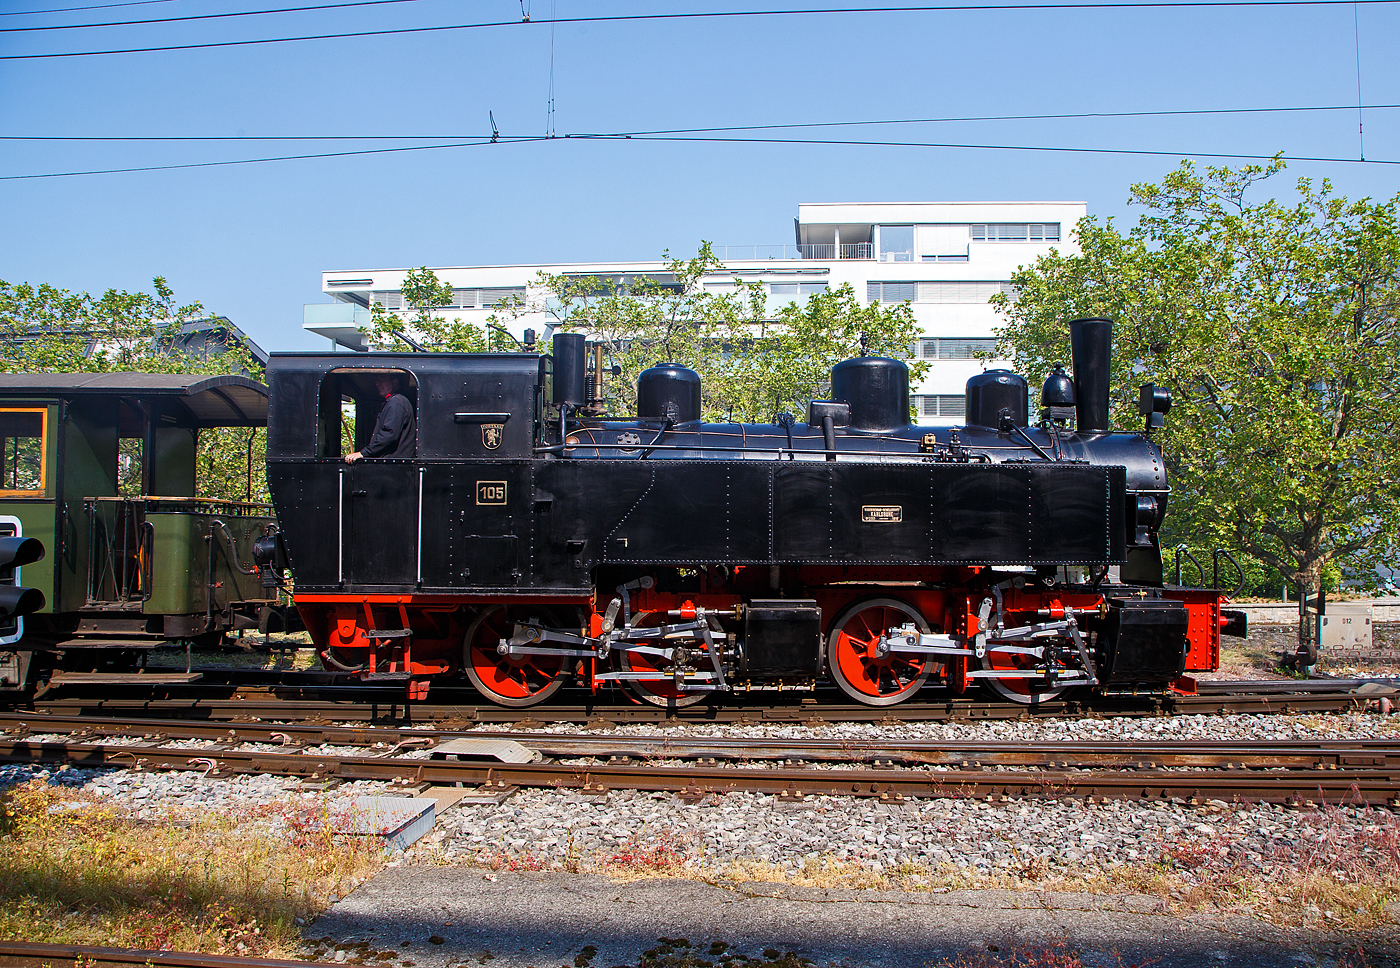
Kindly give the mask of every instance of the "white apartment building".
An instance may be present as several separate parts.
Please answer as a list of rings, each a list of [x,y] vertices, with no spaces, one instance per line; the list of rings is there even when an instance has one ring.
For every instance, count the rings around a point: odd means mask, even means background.
[[[912,390],[920,424],[957,425],[964,421],[964,381],[988,365],[975,355],[992,350],[999,319],[987,300],[1005,290],[1014,271],[1053,249],[1075,251],[1071,230],[1086,213],[1085,202],[1050,202],[806,203],[799,205],[793,244],[714,245],[726,269],[701,280],[707,290],[733,290],[735,278],[767,286],[770,309],[849,282],[860,300],[890,303],[909,301],[922,335],[912,351],[931,364],[927,376]],[[622,285],[644,276],[663,283],[671,279],[663,262],[448,267],[434,268],[437,278],[452,285],[455,303],[443,312],[480,324],[502,300],[518,294],[534,305],[532,287],[538,272],[613,279]],[[304,329],[330,339],[335,348],[366,350],[360,327],[368,325],[370,303],[381,302],[389,309],[401,309],[399,289],[408,268],[329,271],[322,274],[322,289],[336,301],[305,306]],[[517,338],[529,326],[542,333],[552,318],[544,312],[519,318],[511,325]]]

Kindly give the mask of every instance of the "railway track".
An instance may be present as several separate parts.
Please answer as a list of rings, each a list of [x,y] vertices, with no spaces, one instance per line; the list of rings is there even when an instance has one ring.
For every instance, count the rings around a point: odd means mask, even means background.
[[[822,795],[873,797],[893,804],[909,798],[966,797],[1005,799],[1022,797],[1187,798],[1304,803],[1349,801],[1400,808],[1400,741],[1360,741],[1235,743],[1223,742],[1073,743],[1038,752],[1014,743],[881,742],[868,745],[826,741],[702,740],[653,737],[588,737],[526,733],[472,733],[468,738],[442,730],[244,725],[229,728],[160,720],[96,721],[81,717],[25,722],[14,714],[0,715],[0,762],[158,770],[202,770],[207,777],[244,773],[285,775],[318,781],[379,780],[412,787],[474,785],[479,795],[500,799],[521,787],[552,788],[601,797],[614,788],[671,792],[693,801],[737,791],[773,794],[795,801]],[[546,759],[530,763],[483,759],[482,744],[505,740],[526,744]],[[214,741],[198,748],[167,745],[188,740]]]
[[[337,677],[322,673],[298,674],[258,673],[251,676],[225,676],[222,681],[144,687],[145,695],[125,695],[109,686],[92,696],[93,687],[74,686],[32,702],[33,711],[55,715],[159,716],[214,721],[275,720],[285,722],[332,720],[339,722],[514,723],[575,722],[599,725],[658,722],[771,723],[979,721],[1098,716],[1102,717],[1327,712],[1358,707],[1398,691],[1383,684],[1332,679],[1200,683],[1199,695],[1161,694],[1087,697],[1028,706],[953,697],[881,707],[825,701],[823,694],[738,693],[720,702],[677,709],[629,703],[609,696],[594,697],[584,693],[581,700],[514,710],[482,702],[471,690],[440,690],[434,694],[461,701],[405,702],[401,690],[343,686]]]
[[[52,968],[58,964],[70,963],[88,968],[130,968],[134,966],[149,966],[153,968],[305,968],[305,961],[248,958],[176,951],[132,949],[74,944],[55,944],[0,941],[0,968]]]

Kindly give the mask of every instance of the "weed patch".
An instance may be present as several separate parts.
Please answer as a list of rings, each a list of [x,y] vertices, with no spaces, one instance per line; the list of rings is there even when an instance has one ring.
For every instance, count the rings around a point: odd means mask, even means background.
[[[167,810],[158,817],[136,820],[88,794],[32,781],[0,793],[0,937],[36,941],[106,944],[253,956],[293,956],[301,950],[298,926],[325,909],[327,896],[349,890],[380,863],[378,842],[332,837],[325,807],[284,805],[232,812]]]

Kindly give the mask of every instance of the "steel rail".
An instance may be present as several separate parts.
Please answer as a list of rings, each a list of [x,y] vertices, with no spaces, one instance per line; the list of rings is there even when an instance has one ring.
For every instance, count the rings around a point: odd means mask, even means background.
[[[0,712],[0,740],[33,740],[34,735],[65,734],[74,739],[139,737],[143,747],[179,740],[215,740],[221,750],[248,743],[278,744],[291,753],[322,745],[403,749],[458,738],[515,741],[548,757],[659,760],[686,760],[900,764],[976,768],[985,766],[1105,768],[1333,769],[1351,767],[1400,769],[1400,740],[1238,741],[1146,740],[1058,742],[1050,749],[1032,749],[1023,742],[870,739],[804,740],[739,737],[585,736],[517,731],[454,731],[384,727],[356,728],[270,724],[213,725],[176,723],[152,719],[111,720],[80,717],[30,717]]]
[[[92,968],[130,968],[134,966],[150,966],[154,968],[306,968],[306,961],[249,958],[178,951],[134,949],[87,945],[0,941],[0,968],[45,968],[65,962]]]
[[[206,777],[240,773],[271,774],[317,779],[389,781],[407,785],[479,785],[489,791],[520,787],[548,788],[600,795],[612,789],[672,792],[689,799],[738,791],[776,795],[792,799],[819,795],[873,797],[886,801],[919,798],[1095,797],[1154,800],[1186,797],[1290,803],[1343,802],[1400,808],[1400,775],[1396,770],[1356,768],[1268,773],[1260,771],[1164,770],[1082,773],[1070,770],[941,772],[933,769],[846,769],[838,770],[696,766],[677,767],[646,764],[568,766],[555,763],[503,764],[386,757],[310,755],[241,750],[173,749],[144,745],[56,744],[0,741],[0,763],[39,763],[84,768],[112,767],[145,770],[204,770]]]
[[[1372,692],[1326,690],[1321,692],[1292,693],[1092,697],[1027,706],[1004,702],[982,702],[958,699],[935,702],[907,702],[890,708],[808,701],[786,705],[755,705],[731,700],[719,705],[701,704],[680,709],[599,701],[580,705],[543,705],[519,710],[482,703],[449,704],[405,701],[401,692],[389,696],[361,695],[346,701],[269,698],[265,693],[239,698],[143,698],[77,697],[35,701],[33,709],[56,714],[161,715],[219,721],[258,719],[301,721],[324,719],[364,722],[399,721],[481,723],[623,723],[680,721],[726,723],[821,723],[825,722],[1022,721],[1045,718],[1118,717],[1324,712],[1350,709],[1396,691],[1377,686]]]

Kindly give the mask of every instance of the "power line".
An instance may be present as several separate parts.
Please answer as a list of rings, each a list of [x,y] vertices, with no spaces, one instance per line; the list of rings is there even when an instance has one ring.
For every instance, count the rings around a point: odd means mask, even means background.
[[[1359,157],[1364,161],[1364,136],[1362,96],[1361,60],[1359,41],[1359,16],[1357,8],[1353,3],[1354,34],[1357,87],[1357,109],[1358,123]]]
[[[1196,116],[1348,111],[1357,110],[1357,105],[1326,105],[1322,106],[1293,106],[1249,108],[1202,109],[1118,112],[1087,112],[1054,114],[979,116],[909,119],[888,119],[865,121],[805,122],[776,124],[721,126],[629,132],[617,132],[622,135],[647,135],[711,133],[805,128],[1013,121],[1098,119],[1175,116]],[[1400,108],[1400,104],[1363,105],[1367,109],[1389,109]]]
[[[1400,0],[1185,0],[1178,2],[1163,0],[1118,0],[1114,2],[1087,3],[1014,3],[959,5],[938,5],[713,11],[556,18],[545,20],[515,20],[386,29],[146,47],[25,54],[0,56],[0,61],[11,61],[210,49],[366,37],[378,37],[490,28],[553,24],[587,24],[848,14],[1065,10],[1186,9],[1317,7],[1353,4],[1394,4]]]
[[[87,175],[115,174],[233,166],[288,161],[418,151],[473,147],[495,143],[490,139],[441,145],[424,145],[278,156],[247,159],[235,159],[206,162],[96,170],[55,172],[0,176],[0,180],[18,180],[67,177]],[[518,138],[501,138],[502,143],[546,140],[538,135]]]
[[[164,24],[300,12],[317,11],[416,2],[420,0],[353,0],[346,2],[258,10],[236,11],[219,13],[100,23],[66,24],[11,28],[0,28],[0,33],[15,33],[117,27],[123,26]]]
[[[131,6],[148,5],[156,3],[174,2],[172,0],[126,0],[126,2],[72,7],[22,11],[0,11],[0,16],[14,16],[43,15],[55,13],[105,9]]]
[[[675,129],[659,129],[616,132],[606,136],[691,134],[836,127],[1045,120],[1131,118],[1141,117],[1194,116],[1351,111],[1361,108],[1367,110],[1400,109],[1400,103],[1293,106],[1112,112],[1087,112],[1052,114],[941,117],[937,118],[887,119],[718,126]],[[198,143],[213,142],[362,141],[404,140],[419,141],[476,139],[487,135],[454,133],[450,134],[344,135],[276,135],[198,136],[68,136],[0,135],[0,141],[29,142],[110,142],[125,143],[180,142]]]
[[[526,143],[569,140],[580,142],[627,142],[795,145],[847,147],[890,147],[1091,154],[1255,161],[1271,161],[1275,155],[1240,153],[1029,145],[1010,145],[822,139],[742,138],[612,133],[576,133],[559,136],[500,136],[499,143]],[[40,173],[0,176],[0,181],[220,167],[286,161],[475,147],[496,143],[496,138],[439,145],[419,145],[243,159],[110,169]],[[1284,161],[1371,165],[1400,165],[1400,160],[1361,159],[1345,157],[1281,155]]]
[[[1077,154],[1121,154],[1176,158],[1218,158],[1222,160],[1255,161],[1274,161],[1274,154],[1242,154],[1229,151],[1157,151],[1146,148],[1091,148],[1052,146],[1048,144],[991,144],[935,143],[931,141],[869,141],[826,139],[810,139],[806,137],[681,137],[670,134],[563,134],[566,139],[582,140],[631,141],[681,141],[685,143],[735,144],[818,144],[837,147],[940,148],[974,148],[985,151],[1060,151]],[[1364,165],[1400,165],[1400,160],[1393,161],[1376,158],[1338,158],[1299,154],[1279,154],[1283,161],[1314,161],[1318,163]]]

